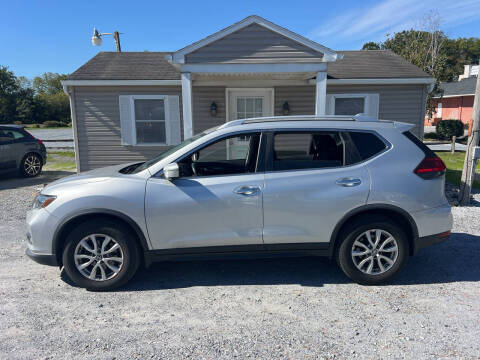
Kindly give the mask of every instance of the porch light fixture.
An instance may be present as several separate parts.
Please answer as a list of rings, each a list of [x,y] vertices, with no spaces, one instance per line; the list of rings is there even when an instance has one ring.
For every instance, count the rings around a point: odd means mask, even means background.
[[[210,106],[210,110],[211,116],[216,116],[217,114],[217,104],[214,102],[212,102]]]
[[[94,26],[94,29],[93,34],[91,39],[93,47],[94,46],[100,46],[102,43],[102,38],[100,38],[104,35],[113,35],[113,37],[115,41],[117,52],[121,52],[120,38],[120,34],[117,30],[112,33],[99,33],[97,29]]]
[[[290,107],[287,101],[285,101],[282,106],[282,109],[283,115],[288,115],[290,111]]]

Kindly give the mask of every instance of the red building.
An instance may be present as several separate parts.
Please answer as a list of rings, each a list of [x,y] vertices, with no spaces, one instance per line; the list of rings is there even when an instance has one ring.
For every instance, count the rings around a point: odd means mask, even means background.
[[[467,125],[472,119],[472,115],[475,89],[478,75],[472,77],[471,68],[469,68],[469,77],[463,77],[461,80],[447,83],[441,83],[441,88],[444,90],[443,97],[434,99],[435,112],[432,118],[425,117],[425,126],[434,126],[441,120],[460,120]],[[468,66],[476,68],[476,74],[478,74],[478,66]]]

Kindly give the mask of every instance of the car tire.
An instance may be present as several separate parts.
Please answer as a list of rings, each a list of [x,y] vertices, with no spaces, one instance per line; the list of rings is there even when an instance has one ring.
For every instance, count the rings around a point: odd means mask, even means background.
[[[140,263],[140,254],[136,237],[128,227],[110,220],[96,220],[85,222],[76,227],[67,237],[62,257],[64,268],[68,276],[75,284],[88,290],[101,291],[110,290],[121,286],[128,282],[134,275]]]
[[[355,220],[344,228],[340,235],[341,242],[337,252],[337,261],[341,269],[349,278],[358,283],[364,285],[376,285],[388,282],[401,271],[407,260],[409,252],[409,244],[405,232],[398,224],[386,217],[374,215],[376,216],[363,216]],[[377,239],[377,234],[379,234],[378,244],[375,246]]]
[[[33,177],[37,176],[41,173],[43,165],[43,161],[39,154],[33,153],[27,153],[23,158],[20,164],[20,168],[19,168],[21,176],[26,177]]]

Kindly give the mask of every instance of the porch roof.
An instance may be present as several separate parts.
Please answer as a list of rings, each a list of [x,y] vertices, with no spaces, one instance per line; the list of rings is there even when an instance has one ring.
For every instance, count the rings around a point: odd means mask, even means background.
[[[67,77],[67,80],[180,80],[180,70],[165,59],[173,53],[169,52],[99,52],[99,53]],[[417,67],[390,51],[384,51],[362,50],[358,51],[337,51],[343,55],[343,59],[328,63],[327,68],[328,79],[384,79],[407,78],[426,78],[430,76]]]

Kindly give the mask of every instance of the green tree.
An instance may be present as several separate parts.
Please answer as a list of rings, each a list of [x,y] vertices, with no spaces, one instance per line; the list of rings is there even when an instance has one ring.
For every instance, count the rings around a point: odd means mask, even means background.
[[[381,48],[381,44],[374,42],[368,42],[363,45],[362,50],[380,50]]]
[[[15,121],[16,113],[16,96],[19,90],[14,73],[8,70],[8,68],[0,65],[0,123],[11,123]]]
[[[32,86],[34,90],[37,94],[44,93],[53,95],[58,93],[63,92],[63,88],[61,84],[61,80],[65,80],[68,76],[66,74],[62,74],[47,72],[40,76],[38,76],[33,79]]]

